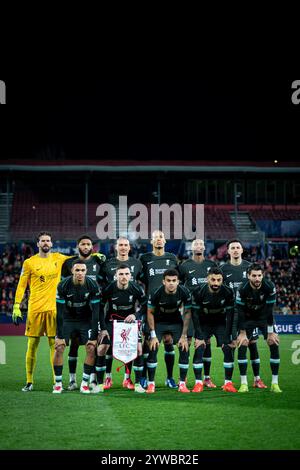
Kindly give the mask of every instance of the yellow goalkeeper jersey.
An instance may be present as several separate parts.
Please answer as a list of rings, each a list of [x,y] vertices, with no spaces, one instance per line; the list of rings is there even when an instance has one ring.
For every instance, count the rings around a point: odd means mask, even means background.
[[[52,310],[56,312],[56,292],[57,286],[61,278],[61,269],[62,265],[66,259],[70,258],[70,256],[66,256],[60,253],[50,253],[49,257],[43,258],[38,254],[37,254],[24,261],[16,293],[15,300],[16,303],[21,303],[26,287],[29,286],[30,291],[28,309],[28,313],[43,312]]]

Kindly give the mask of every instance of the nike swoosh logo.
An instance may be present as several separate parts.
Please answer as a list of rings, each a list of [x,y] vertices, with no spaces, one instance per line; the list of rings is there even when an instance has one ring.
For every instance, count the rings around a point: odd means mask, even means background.
[[[110,269],[113,270],[111,271],[116,270],[116,267]]]
[[[151,262],[147,262],[147,264],[150,264],[154,262],[155,261],[149,261]]]
[[[194,270],[188,272],[190,273],[190,274],[196,271]]]
[[[211,302],[209,301],[205,302],[201,302],[204,304],[209,304]]]
[[[112,300],[117,300],[118,298],[119,297],[116,297],[112,298]]]
[[[72,297],[74,295],[72,294],[67,294],[67,297]]]
[[[226,277],[228,277],[232,276],[232,274],[227,274]]]

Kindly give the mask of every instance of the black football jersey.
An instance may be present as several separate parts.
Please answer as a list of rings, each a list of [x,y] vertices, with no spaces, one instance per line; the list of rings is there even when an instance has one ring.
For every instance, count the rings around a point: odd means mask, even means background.
[[[78,284],[74,284],[72,276],[69,276],[58,284],[56,300],[57,308],[57,336],[62,339],[62,329],[64,321],[81,322],[91,322],[91,326],[92,332],[91,339],[96,339],[97,335],[99,316],[100,294],[98,283],[87,277],[83,285]],[[104,326],[100,318],[100,323]]]
[[[236,295],[237,290],[241,287],[241,285],[247,282],[247,270],[251,263],[245,260],[242,260],[241,264],[237,266],[233,265],[228,260],[224,265],[220,266],[224,276],[224,284],[233,289]]]
[[[148,304],[148,308],[154,309],[154,315],[155,323],[162,323],[171,324],[182,323],[182,318],[181,311],[183,306],[186,310],[191,308],[191,294],[187,288],[181,285],[178,285],[176,292],[170,294],[165,291],[165,286],[163,285],[149,295]]]
[[[225,322],[228,309],[233,311],[234,305],[234,295],[233,290],[224,285],[221,286],[218,292],[210,292],[208,284],[203,285],[198,287],[193,293],[193,308],[202,319],[204,321],[208,323],[212,323],[216,324]]]
[[[207,276],[211,268],[218,267],[216,263],[210,260],[204,260],[199,263],[192,259],[188,259],[182,263],[179,267],[180,279],[188,289],[192,292],[201,284],[207,283]]]
[[[96,256],[93,256],[87,260],[84,260],[85,263],[87,267],[87,276],[98,283],[100,280],[100,274],[101,264]],[[63,265],[61,273],[62,279],[72,275],[71,268],[72,268],[72,264],[75,259],[79,259],[77,255],[66,260]]]
[[[142,264],[142,271],[140,279],[145,285],[147,294],[149,294],[162,285],[163,273],[167,270],[173,268],[177,269],[177,260],[176,256],[172,253],[165,252],[163,256],[156,256],[154,253],[151,252],[140,255],[140,260]]]
[[[104,284],[108,284],[117,279],[115,278],[117,268],[121,265],[127,265],[130,269],[132,280],[137,281],[142,271],[142,264],[140,260],[133,257],[129,257],[127,261],[120,261],[115,257],[109,259],[102,264],[101,269],[101,279]]]
[[[147,297],[142,286],[135,282],[130,281],[127,289],[120,289],[117,284],[117,281],[113,281],[102,292],[101,307],[103,310],[106,304],[106,309],[105,320],[106,322],[114,320],[124,320],[129,314],[134,314],[138,320],[146,313],[147,301]]]
[[[239,318],[239,328],[243,330],[245,321],[267,322],[269,326],[273,324],[273,307],[276,301],[276,286],[270,281],[263,278],[261,286],[258,290],[253,288],[248,280],[237,292],[236,297],[236,303],[238,308]]]

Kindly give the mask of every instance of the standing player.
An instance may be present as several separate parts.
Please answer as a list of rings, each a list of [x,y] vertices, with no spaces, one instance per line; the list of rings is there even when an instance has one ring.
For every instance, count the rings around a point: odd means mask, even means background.
[[[227,392],[237,392],[232,383],[233,368],[234,364],[233,353],[233,349],[235,345],[233,333],[236,328],[234,320],[234,294],[232,290],[223,284],[223,276],[222,271],[218,268],[212,268],[209,272],[207,278],[207,284],[198,287],[193,293],[193,316],[195,331],[195,349],[193,365],[196,382],[192,392],[202,392],[203,388],[202,377],[203,353],[207,339],[214,335],[217,341],[217,346],[222,348],[224,356],[224,361],[225,381],[222,389]]]
[[[25,392],[33,390],[33,374],[36,362],[37,351],[41,336],[47,335],[50,349],[50,358],[51,368],[53,368],[53,360],[56,329],[56,304],[55,299],[57,286],[60,280],[61,270],[62,265],[68,257],[59,253],[51,253],[52,243],[51,233],[43,231],[37,237],[37,246],[40,252],[30,258],[25,260],[23,266],[16,292],[12,318],[14,323],[18,324],[19,319],[22,319],[22,313],[20,309],[20,304],[23,298],[26,287],[29,286],[30,291],[25,335],[28,337],[28,343],[26,355],[26,377],[27,383],[21,390]]]
[[[100,269],[105,260],[105,255],[98,253],[94,257],[93,250],[93,240],[87,235],[82,235],[77,241],[78,256],[74,256],[64,262],[62,269],[62,279],[72,275],[72,265],[74,260],[77,259],[85,261],[87,272],[87,276],[94,281],[100,283]],[[76,373],[79,343],[80,345],[79,338],[74,333],[71,338],[68,360],[70,378],[69,383],[68,390],[72,391],[78,388],[76,381]],[[91,382],[89,387],[94,388],[97,386],[95,372],[93,371],[90,377]]]
[[[166,240],[163,232],[159,230],[155,230],[152,235],[151,243],[153,247],[153,251],[150,253],[141,254],[140,259],[143,267],[140,279],[145,285],[147,295],[149,296],[156,289],[161,286],[164,272],[168,269],[177,268],[177,260],[175,255],[171,253],[165,252],[165,248]],[[165,348],[165,360],[167,371],[166,385],[171,388],[178,388],[173,377],[173,370],[175,359],[175,352],[171,335],[164,335],[163,339]],[[144,371],[141,383],[145,388],[147,383],[146,376],[147,368],[146,363],[149,352],[149,348],[147,339],[147,330],[144,345]]]
[[[129,257],[130,248],[130,244],[128,239],[124,237],[119,237],[116,242],[115,248],[116,250],[116,256],[107,260],[101,267],[101,276],[102,282],[106,285],[116,279],[116,270],[121,264],[125,264],[129,266],[132,280],[137,280],[140,275],[142,270],[142,266],[141,261],[133,257]]]
[[[248,392],[247,373],[247,363],[246,354],[249,341],[252,337],[254,329],[259,328],[263,335],[270,349],[270,363],[272,374],[272,380],[271,391],[277,393],[281,392],[278,383],[278,375],[280,359],[279,356],[279,338],[274,329],[273,309],[276,301],[276,289],[274,284],[263,277],[263,269],[261,265],[254,263],[248,268],[247,275],[248,281],[241,286],[236,295],[236,302],[238,310],[238,320],[239,334],[237,339],[238,353],[238,360],[241,378],[241,384],[239,392]]]
[[[119,237],[116,242],[115,248],[116,250],[116,256],[107,260],[101,267],[101,282],[106,287],[110,283],[116,279],[116,272],[118,267],[125,264],[129,267],[131,275],[131,279],[135,281],[139,278],[142,270],[142,265],[140,260],[129,256],[130,248],[130,244],[128,239],[124,237]],[[108,389],[111,387],[112,383],[111,371],[112,367],[112,350],[110,346],[107,352],[106,357],[106,371],[105,388]],[[130,375],[132,363],[129,363],[127,371],[130,373],[125,372],[123,383],[123,387],[126,388],[132,384]]]
[[[189,356],[188,350],[187,333],[191,315],[191,295],[187,288],[179,284],[179,275],[177,269],[168,269],[163,274],[163,285],[150,294],[148,304],[147,319],[150,332],[150,351],[147,364],[149,380],[147,389],[147,393],[155,393],[155,375],[157,364],[157,354],[161,339],[166,334],[170,335],[172,339],[172,343],[178,344],[179,352],[179,361],[180,379],[178,392],[185,393],[189,393],[185,382],[188,370]],[[181,309],[185,310],[182,317],[181,313]]]
[[[233,289],[236,295],[237,291],[241,286],[241,285],[247,281],[247,270],[251,264],[247,261],[242,259],[243,248],[240,240],[236,239],[232,239],[227,242],[227,248],[230,259],[221,267],[224,277],[224,284]],[[252,334],[252,338],[249,342],[248,346],[250,353],[250,358],[253,370],[254,378],[253,387],[260,388],[267,388],[266,386],[260,377],[260,360],[257,345],[258,333],[257,335],[257,330]]]
[[[80,388],[80,393],[89,394],[90,390],[88,384],[90,376],[94,367],[98,332],[98,320],[100,320],[100,325],[103,335],[107,333],[104,322],[103,315],[99,317],[100,294],[98,284],[87,276],[87,267],[84,261],[78,259],[72,262],[72,275],[60,282],[57,289],[57,331],[55,343],[54,367],[56,384],[53,389],[53,393],[62,393],[63,352],[70,339],[74,333],[79,339],[79,344],[84,344],[86,347],[86,355],[83,370],[82,382]],[[103,385],[92,389],[92,393],[103,392]]]
[[[210,269],[218,267],[216,263],[210,260],[205,259],[204,255],[205,249],[205,245],[203,239],[195,239],[192,243],[191,250],[192,248],[192,258],[185,261],[179,266],[180,279],[184,282],[185,286],[192,292],[200,285],[207,283],[207,276],[210,270]],[[216,386],[210,378],[211,356],[211,343],[208,337],[203,355],[204,369],[204,385],[209,388],[216,388]],[[189,343],[193,335],[193,321],[191,321],[188,333]]]
[[[111,339],[113,335],[113,320],[119,320],[130,323],[140,319],[146,309],[147,302],[147,298],[142,287],[134,281],[131,281],[131,274],[129,266],[122,264],[117,267],[116,274],[117,280],[112,282],[103,290],[100,309],[103,313],[106,306],[105,323],[109,336],[99,343],[98,348],[96,366],[98,383],[102,383],[105,369],[105,355],[111,346]],[[135,392],[142,393],[146,392],[139,382],[143,367],[142,354],[141,335],[139,335],[138,354],[133,366],[135,373],[135,386],[130,379],[127,379],[126,388],[135,390]],[[110,379],[109,386],[104,385],[104,389],[110,389],[112,385],[111,371],[109,377]]]

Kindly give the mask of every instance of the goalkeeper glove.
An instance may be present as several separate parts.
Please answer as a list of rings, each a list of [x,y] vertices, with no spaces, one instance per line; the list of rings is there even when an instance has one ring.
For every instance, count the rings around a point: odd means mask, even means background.
[[[13,323],[17,326],[19,325],[19,320],[20,322],[23,318],[23,315],[20,309],[19,305],[20,305],[19,303],[15,303],[13,307],[12,319]]]
[[[104,254],[100,253],[92,253],[92,257],[93,256],[97,257],[100,263],[104,263],[106,260],[106,256]]]

